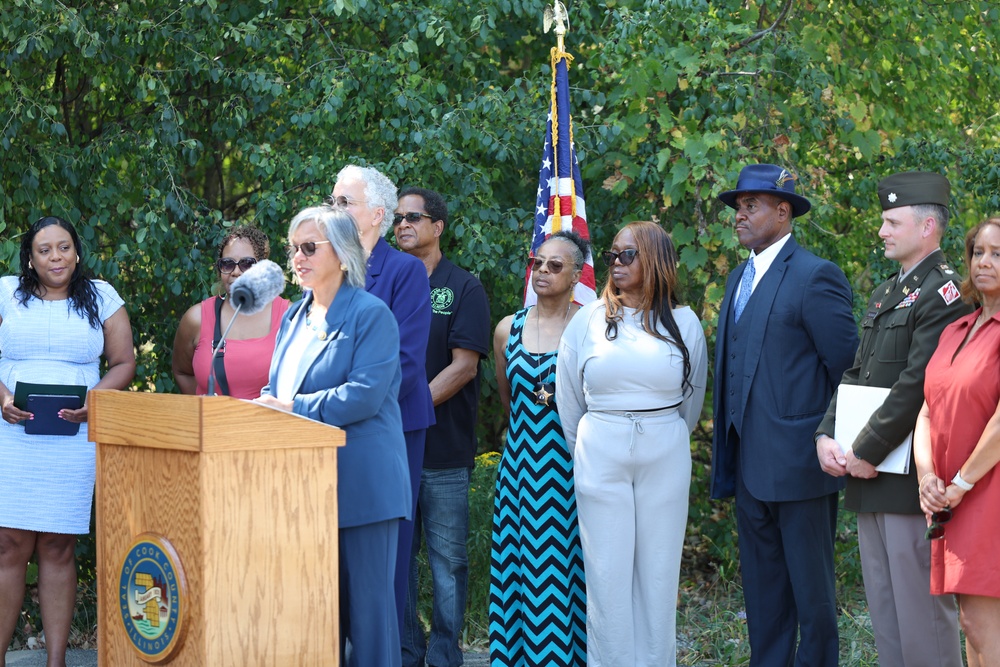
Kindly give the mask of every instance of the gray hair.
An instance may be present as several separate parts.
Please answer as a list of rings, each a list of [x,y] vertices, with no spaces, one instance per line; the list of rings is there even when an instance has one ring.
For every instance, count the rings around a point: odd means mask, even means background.
[[[560,230],[550,235],[541,245],[543,246],[553,240],[563,240],[570,248],[574,265],[574,270],[583,270],[587,257],[590,253],[591,249],[591,244],[578,233],[571,230]]]
[[[948,224],[950,217],[950,212],[947,206],[936,204],[921,204],[917,205],[913,205],[913,211],[916,219],[921,220],[932,216],[937,222],[939,234],[943,236]]]
[[[355,220],[346,210],[325,205],[321,205],[304,209],[295,216],[290,223],[288,235],[289,241],[301,224],[308,221],[314,221],[318,229],[331,244],[346,273],[345,279],[348,284],[364,290],[368,252],[362,247]]]
[[[398,205],[397,189],[394,183],[383,173],[371,167],[363,167],[355,165],[348,165],[339,172],[336,180],[362,180],[365,184],[365,196],[369,209],[383,208],[384,212],[379,229],[379,235],[384,237],[392,225],[393,216]]]

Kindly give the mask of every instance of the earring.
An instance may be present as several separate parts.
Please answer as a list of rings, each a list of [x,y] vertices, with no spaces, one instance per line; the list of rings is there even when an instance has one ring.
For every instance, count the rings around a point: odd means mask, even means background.
[[[80,257],[77,253],[76,258],[76,262],[79,263],[80,261]]]
[[[340,267],[341,271],[343,272],[347,272],[348,268],[345,264],[342,263]]]
[[[32,263],[31,260],[29,260],[28,265],[29,270],[33,270],[33,268],[34,268]]]

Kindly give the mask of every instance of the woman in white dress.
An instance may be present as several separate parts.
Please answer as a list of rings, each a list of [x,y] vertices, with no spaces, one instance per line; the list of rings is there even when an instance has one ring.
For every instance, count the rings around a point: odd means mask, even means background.
[[[653,222],[635,222],[624,227],[616,236],[611,252],[603,253],[610,272],[600,299],[582,308],[566,328],[560,344],[557,365],[556,402],[569,449],[573,454],[579,524],[586,576],[588,666],[676,665],[676,603],[681,555],[686,525],[691,466],[690,436],[702,409],[707,377],[707,350],[701,323],[690,308],[677,304],[676,253],[667,233]]]
[[[44,384],[83,385],[90,389],[125,389],[134,377],[135,363],[131,327],[121,298],[108,283],[86,277],[81,265],[79,237],[70,222],[51,216],[36,221],[20,241],[20,275],[0,277],[0,404],[3,420],[0,431],[0,613],[0,667],[14,630],[24,600],[26,568],[32,554],[37,554],[39,600],[46,639],[48,667],[63,667],[77,593],[75,551],[76,535],[88,533],[95,476],[95,445],[88,442],[85,424],[76,436],[27,434],[20,422],[34,416],[13,404],[17,381]],[[79,409],[62,409],[57,417],[78,425],[87,422],[87,402]],[[99,364],[102,353],[109,369],[99,378]]]

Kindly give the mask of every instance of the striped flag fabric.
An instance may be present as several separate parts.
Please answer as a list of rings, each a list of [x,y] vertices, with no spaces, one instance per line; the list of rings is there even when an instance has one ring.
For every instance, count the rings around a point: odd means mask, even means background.
[[[542,163],[540,168],[530,258],[534,257],[539,247],[552,233],[570,228],[589,240],[585,201],[581,176],[573,141],[572,124],[570,111],[568,70],[572,56],[554,47],[551,51],[552,73],[551,98]],[[586,257],[582,276],[574,290],[574,301],[582,305],[596,300],[596,286],[592,252]],[[537,301],[531,282],[532,269],[530,260],[526,269],[524,305],[529,306]]]

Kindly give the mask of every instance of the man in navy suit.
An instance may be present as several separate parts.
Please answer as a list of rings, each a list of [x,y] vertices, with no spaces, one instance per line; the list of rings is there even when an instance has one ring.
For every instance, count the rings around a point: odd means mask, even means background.
[[[833,558],[838,496],[843,481],[823,473],[816,458],[813,435],[845,370],[852,364],[859,337],[852,313],[852,291],[840,268],[801,248],[791,235],[792,219],[809,211],[811,203],[795,192],[793,175],[777,165],[761,164],[744,167],[735,189],[721,194],[718,199],[736,211],[735,225],[740,244],[751,251],[749,259],[730,274],[720,310],[716,342],[712,498],[735,497],[743,584],[751,652],[751,666],[830,666],[838,663],[838,639]]]
[[[429,281],[423,264],[419,259],[392,248],[383,237],[389,230],[398,204],[396,187],[389,178],[374,168],[350,165],[339,171],[332,195],[332,203],[347,210],[356,220],[363,248],[369,252],[365,289],[388,305],[398,323],[402,377],[398,399],[406,445],[412,495],[409,516],[414,516],[419,489],[424,455],[426,429],[435,423],[434,406],[426,376],[425,363],[432,316]],[[414,523],[404,519],[400,522],[395,580],[396,606],[399,626],[402,633]]]

